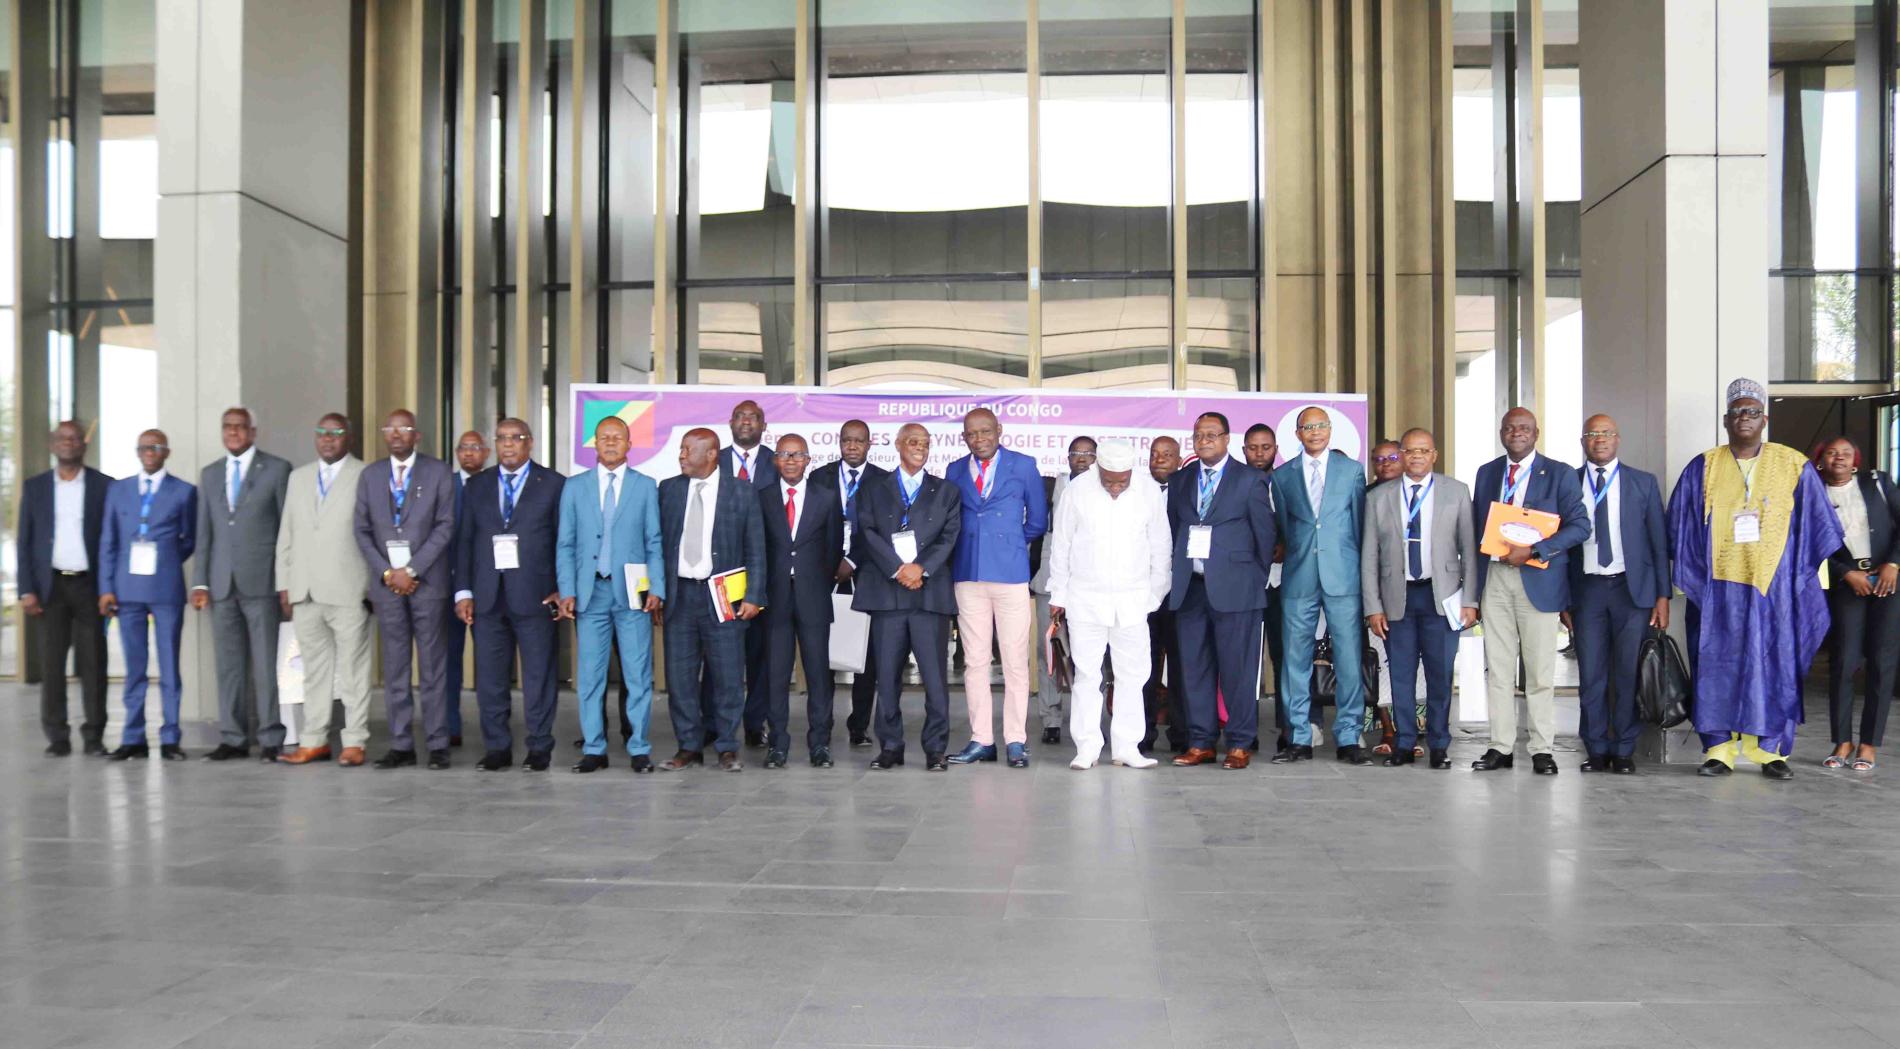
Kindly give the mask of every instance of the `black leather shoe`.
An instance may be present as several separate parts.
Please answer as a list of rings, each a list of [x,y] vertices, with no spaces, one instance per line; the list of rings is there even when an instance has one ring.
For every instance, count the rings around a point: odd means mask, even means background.
[[[1290,745],[1284,749],[1277,752],[1270,762],[1276,764],[1289,764],[1301,761],[1308,761],[1313,760],[1314,752],[1311,745]]]
[[[861,749],[868,748],[873,744],[868,736],[853,734],[849,740],[849,746],[853,749]]]
[[[181,761],[186,760],[186,753],[179,744],[162,744],[160,749],[161,759],[169,761]]]
[[[630,757],[630,770],[637,774],[649,774],[654,772],[656,768],[649,755],[643,754]]]
[[[576,773],[592,773],[606,768],[609,763],[606,755],[585,754],[580,760],[571,767],[572,771]]]
[[[1357,766],[1371,765],[1375,760],[1357,744],[1341,746],[1336,749],[1336,761]]]
[[[248,748],[233,746],[228,744],[220,743],[214,750],[204,755],[202,760],[217,762],[221,762],[248,756]]]
[[[1730,775],[1733,771],[1732,767],[1718,760],[1712,758],[1704,761],[1698,770],[1698,775],[1708,777],[1717,777]]]
[[[870,763],[869,768],[878,771],[887,770],[904,765],[904,753],[900,750],[892,750],[884,749]]]
[[[481,771],[488,772],[498,771],[511,767],[513,764],[511,752],[491,751],[485,753],[483,757],[476,764],[476,768]]]
[[[551,763],[551,753],[544,751],[529,751],[523,764],[523,771],[531,771],[538,772],[547,771]]]
[[[762,766],[767,769],[782,769],[786,766],[787,755],[784,751],[772,750],[767,753]]]
[[[1785,760],[1776,759],[1761,766],[1761,772],[1764,777],[1779,780],[1786,780],[1792,778],[1792,769]]]
[[[811,753],[810,763],[813,768],[832,768],[834,764],[828,748],[818,748]]]
[[[944,772],[948,770],[949,766],[946,755],[939,753],[926,753],[926,772]]]
[[[1439,770],[1449,770],[1452,766],[1446,750],[1434,749],[1429,752],[1429,764],[1432,769]]]
[[[69,739],[50,742],[43,752],[46,756],[55,757],[66,757],[72,754],[72,745]]]
[[[427,767],[431,770],[445,770],[451,768],[450,751],[446,748],[428,751]]]
[[[392,769],[409,766],[414,766],[418,763],[415,750],[404,750],[392,749],[374,762],[373,767],[380,769]]]
[[[1489,771],[1512,768],[1514,763],[1514,755],[1504,753],[1493,748],[1487,750],[1481,758],[1473,762],[1471,767],[1478,771]]]
[[[1393,752],[1385,757],[1383,763],[1387,767],[1396,767],[1415,764],[1416,756],[1410,747],[1400,747],[1395,744]]]
[[[1612,763],[1611,768],[1614,774],[1632,774],[1636,771],[1633,759],[1626,757],[1616,757],[1611,759]]]
[[[1043,731],[1041,739],[1041,743],[1045,745],[1059,745],[1061,741],[1061,730],[1057,727],[1046,727]]]
[[[1611,759],[1606,755],[1590,754],[1587,758],[1579,767],[1580,771],[1586,773],[1611,771]]]
[[[86,756],[91,757],[95,756],[102,757],[108,755],[108,750],[101,741],[95,740],[87,741],[83,744],[82,753]]]
[[[277,762],[281,756],[281,747],[277,746],[265,746],[260,748],[259,758],[261,762],[273,763]]]
[[[1534,775],[1557,775],[1559,770],[1556,762],[1552,754],[1543,753],[1532,755]]]
[[[762,730],[746,729],[744,733],[745,744],[748,748],[759,749],[765,746],[765,735]]]
[[[134,759],[147,759],[149,755],[149,747],[145,744],[127,744],[119,747],[108,755],[108,760],[118,762]]]

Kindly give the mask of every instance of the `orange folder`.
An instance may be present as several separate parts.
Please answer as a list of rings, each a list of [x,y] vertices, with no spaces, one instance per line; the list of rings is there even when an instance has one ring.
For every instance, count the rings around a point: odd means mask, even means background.
[[[1511,545],[1529,546],[1554,534],[1561,525],[1560,516],[1549,512],[1523,508],[1502,502],[1494,502],[1490,508],[1480,546],[1481,553],[1500,558],[1507,556]],[[1531,558],[1527,566],[1544,569],[1549,567],[1547,562]]]

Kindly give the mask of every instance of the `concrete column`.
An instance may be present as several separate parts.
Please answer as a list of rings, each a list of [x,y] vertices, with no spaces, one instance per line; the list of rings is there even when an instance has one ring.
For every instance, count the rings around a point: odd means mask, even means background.
[[[173,450],[168,469],[195,483],[201,468],[222,453],[217,424],[223,408],[242,403],[259,415],[259,446],[298,463],[312,457],[310,428],[318,414],[347,406],[346,323],[351,37],[349,0],[158,0],[157,80],[160,196],[155,281],[160,421]],[[211,640],[202,616],[188,615],[182,667],[186,718],[215,715]]]

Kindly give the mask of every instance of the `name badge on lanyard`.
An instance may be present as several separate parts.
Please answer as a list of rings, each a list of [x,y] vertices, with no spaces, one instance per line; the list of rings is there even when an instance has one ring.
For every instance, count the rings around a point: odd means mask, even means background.
[[[893,533],[891,537],[892,544],[901,564],[913,564],[918,562],[918,546],[915,532],[911,530],[904,530]]]
[[[1204,560],[1211,557],[1211,544],[1213,527],[1204,525],[1191,525],[1189,528],[1186,555],[1190,560]]]
[[[385,545],[389,562],[392,569],[404,569],[410,564],[411,552],[410,544],[405,540],[388,540]]]
[[[510,570],[519,568],[518,551],[518,534],[497,534],[492,537],[494,566],[498,570]]]
[[[1761,537],[1761,529],[1760,510],[1743,510],[1733,513],[1733,542],[1737,544],[1748,544],[1760,542]]]
[[[136,576],[155,576],[157,569],[157,543],[146,540],[138,540],[131,543],[129,555],[129,574]]]

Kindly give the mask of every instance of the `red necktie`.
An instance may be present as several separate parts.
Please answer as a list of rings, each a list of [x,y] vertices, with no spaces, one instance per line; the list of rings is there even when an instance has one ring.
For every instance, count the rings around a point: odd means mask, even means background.
[[[985,495],[985,489],[987,469],[987,461],[979,460],[978,463],[979,472],[976,485],[980,497]]]
[[[1515,478],[1518,468],[1518,464],[1513,463],[1508,465],[1506,487],[1507,497],[1507,501],[1515,497]]]
[[[796,493],[796,488],[788,488],[786,494],[785,513],[789,532],[795,535],[796,507],[795,497]]]
[[[734,452],[739,461],[739,479],[749,482],[750,478],[747,466],[747,459],[744,453]]]

